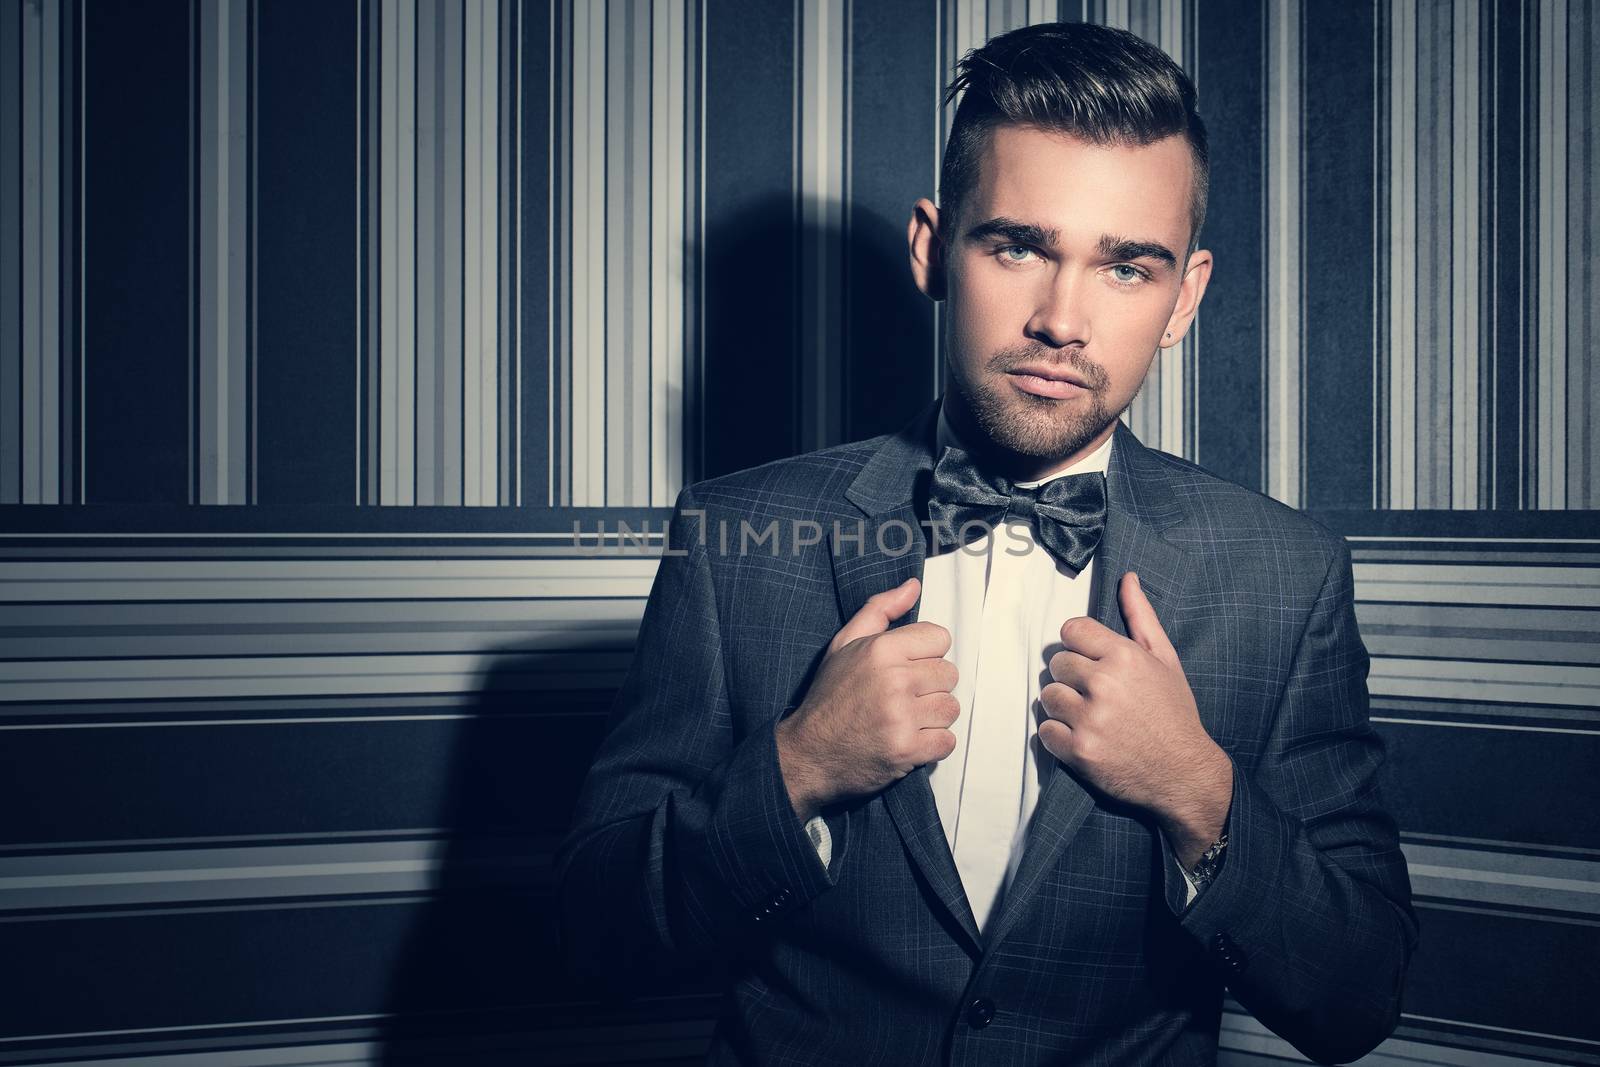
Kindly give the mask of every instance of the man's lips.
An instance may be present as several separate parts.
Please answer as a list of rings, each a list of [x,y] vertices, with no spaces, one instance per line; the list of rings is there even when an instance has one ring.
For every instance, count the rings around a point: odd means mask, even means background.
[[[1010,378],[1019,390],[1035,395],[1049,398],[1066,399],[1087,391],[1089,387],[1078,375],[1059,367],[1035,365],[1028,365],[1007,372]]]
[[[1083,388],[1089,387],[1082,376],[1062,366],[1035,364],[1030,364],[1012,369],[1009,373],[1027,375],[1054,381],[1068,382]]]

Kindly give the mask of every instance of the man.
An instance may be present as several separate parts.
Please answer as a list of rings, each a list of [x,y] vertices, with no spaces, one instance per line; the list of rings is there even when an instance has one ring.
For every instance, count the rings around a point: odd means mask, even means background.
[[[595,972],[654,978],[715,964],[730,984],[711,1060],[758,1063],[1213,1063],[1224,987],[1271,1029],[1317,1061],[1358,1058],[1392,1032],[1416,927],[1404,861],[1375,785],[1384,748],[1367,721],[1366,654],[1353,617],[1351,559],[1342,539],[1288,508],[1139,443],[1119,420],[1160,348],[1178,343],[1195,317],[1213,262],[1196,244],[1206,200],[1206,142],[1189,81],[1166,56],[1132,35],[1089,25],[1045,25],[1006,34],[966,57],[946,100],[964,89],[941,173],[942,208],[919,199],[908,232],[916,285],[945,306],[950,368],[943,397],[901,431],[692,484],[680,496],[631,667],[558,863],[571,954]]]

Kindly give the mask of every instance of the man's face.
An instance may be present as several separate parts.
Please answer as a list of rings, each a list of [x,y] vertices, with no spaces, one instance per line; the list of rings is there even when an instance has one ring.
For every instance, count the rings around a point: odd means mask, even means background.
[[[976,181],[951,228],[927,200],[919,201],[911,226],[913,268],[924,291],[938,299],[938,267],[942,264],[953,421],[962,432],[978,430],[1011,454],[1024,471],[1039,476],[1101,443],[1141,386],[1158,346],[1177,344],[1192,317],[1209,275],[1210,254],[1202,251],[1183,262],[1190,235],[1191,156],[1186,140],[1176,135],[1146,146],[1102,146],[1029,127],[1005,126],[994,129]],[[918,270],[919,238],[925,250],[927,270]]]

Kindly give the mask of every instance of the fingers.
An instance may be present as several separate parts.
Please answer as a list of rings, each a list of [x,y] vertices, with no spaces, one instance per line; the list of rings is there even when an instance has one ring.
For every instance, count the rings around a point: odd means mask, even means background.
[[[896,654],[910,660],[935,659],[945,656],[951,648],[952,640],[949,630],[933,622],[915,622],[901,626],[879,638]]]
[[[1158,658],[1171,665],[1177,665],[1178,659],[1175,650],[1164,630],[1154,609],[1145,595],[1137,575],[1133,572],[1127,572],[1119,584],[1119,599],[1129,637]]]
[[[913,673],[913,693],[918,696],[926,694],[942,692],[947,693],[952,692],[959,680],[959,670],[954,664],[944,658],[928,658],[912,661],[910,668]]]
[[[1124,639],[1096,620],[1085,615],[1068,619],[1062,625],[1060,632],[1062,643],[1065,648],[1079,653],[1092,659],[1102,658],[1116,647],[1117,643]]]
[[[913,721],[923,730],[948,728],[960,717],[960,704],[957,698],[947,692],[925,694],[914,699],[912,706]]]
[[[945,759],[953,752],[956,746],[956,736],[951,730],[944,728],[929,728],[920,730],[913,758],[917,765],[935,762]]]
[[[911,608],[920,594],[920,579],[913,577],[893,588],[872,595],[836,635],[830,645],[830,650],[836,650],[861,637],[882,633],[888,629],[889,623],[903,615]]]
[[[1080,693],[1087,692],[1089,681],[1093,666],[1097,661],[1073,650],[1063,650],[1054,654],[1049,661],[1050,676],[1057,682],[1063,683]]]
[[[1038,725],[1038,737],[1041,744],[1055,757],[1070,764],[1072,753],[1072,730],[1066,725],[1057,719],[1046,719]]]
[[[1078,690],[1064,683],[1056,682],[1045,686],[1041,691],[1039,701],[1049,721],[1056,721],[1062,726],[1070,728],[1087,714],[1089,707],[1087,698]],[[1043,733],[1044,721],[1039,725]]]

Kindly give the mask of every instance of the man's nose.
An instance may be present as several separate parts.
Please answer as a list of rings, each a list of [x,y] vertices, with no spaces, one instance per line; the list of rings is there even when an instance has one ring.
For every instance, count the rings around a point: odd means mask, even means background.
[[[1042,284],[1034,311],[1025,328],[1028,335],[1053,347],[1084,346],[1090,339],[1090,318],[1088,306],[1088,282],[1078,271],[1062,268]]]

